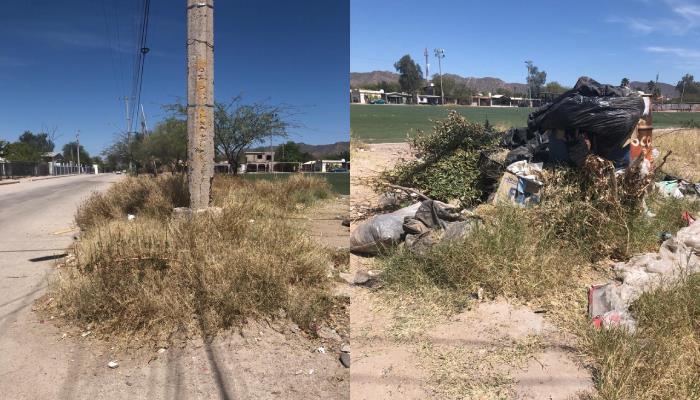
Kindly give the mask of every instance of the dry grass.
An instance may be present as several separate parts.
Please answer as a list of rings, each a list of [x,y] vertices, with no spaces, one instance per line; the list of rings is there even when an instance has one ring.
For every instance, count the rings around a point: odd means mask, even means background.
[[[693,182],[700,182],[700,129],[676,129],[672,130],[657,130],[654,135],[653,142],[654,146],[658,147],[663,155],[669,150],[673,152],[663,169],[672,175],[680,177]]]
[[[149,176],[127,177],[120,183],[112,186],[104,193],[94,193],[83,203],[79,207],[75,217],[77,225],[83,230],[87,230],[95,226],[108,221],[124,219],[130,214],[137,214],[141,217],[150,217],[162,219],[170,215],[174,207],[183,207],[189,205],[189,194],[187,188],[185,175],[161,175],[155,179]]]
[[[700,399],[700,313],[700,275],[687,277],[681,284],[647,293],[633,304],[632,310],[639,324],[634,334],[620,329],[606,330],[594,330],[588,327],[582,329],[583,344],[587,352],[592,355],[596,363],[595,381],[598,393],[593,397],[599,399]]]
[[[91,325],[97,333],[167,335],[176,331],[209,335],[243,322],[248,318],[273,318],[285,316],[311,332],[337,307],[331,295],[328,269],[331,257],[295,225],[294,220],[277,218],[300,204],[309,204],[315,199],[327,197],[331,192],[324,181],[301,177],[279,182],[249,182],[228,178],[214,180],[214,203],[222,208],[221,213],[201,213],[191,217],[173,217],[165,210],[173,205],[164,192],[186,193],[184,181],[176,177],[128,179],[113,186],[106,195],[93,195],[79,211],[78,217],[87,230],[75,247],[76,264],[62,268],[51,283],[49,295],[55,299],[52,305],[60,315],[79,326]],[[138,216],[132,222],[123,217],[127,211]]]

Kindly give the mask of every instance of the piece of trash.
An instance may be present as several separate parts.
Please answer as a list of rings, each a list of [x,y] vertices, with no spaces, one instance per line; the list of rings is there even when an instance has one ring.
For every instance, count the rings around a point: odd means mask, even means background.
[[[318,347],[316,350],[316,352],[323,354],[327,353],[326,352],[326,349],[323,347]]]
[[[91,331],[85,331],[87,332],[83,332],[81,335],[81,337],[85,338],[86,337],[92,333]]]
[[[346,353],[350,353],[350,345],[348,344],[343,344],[340,349],[341,352]]]
[[[349,353],[341,353],[339,357],[339,359],[342,365],[346,368],[350,368],[351,358]]]
[[[157,352],[160,354],[164,353],[166,350],[165,348],[160,348]]]
[[[313,369],[309,369],[308,374],[311,375],[316,371]]]
[[[108,363],[108,367],[111,369],[115,369],[119,367],[119,363],[116,361],[111,361]]]
[[[682,214],[682,218],[687,224],[689,226],[695,222],[696,220],[696,218],[692,215],[686,211],[685,210]]]
[[[132,214],[128,214],[127,219],[130,221],[134,220],[136,217],[136,216]]]

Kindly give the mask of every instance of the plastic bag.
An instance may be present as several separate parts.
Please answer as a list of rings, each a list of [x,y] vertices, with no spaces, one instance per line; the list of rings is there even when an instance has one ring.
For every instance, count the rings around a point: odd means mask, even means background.
[[[366,254],[376,254],[383,249],[394,245],[398,243],[402,240],[404,232],[403,227],[405,217],[414,217],[421,204],[420,202],[407,207],[403,208],[394,212],[375,216],[361,223],[352,233],[350,239],[350,250],[355,253]]]

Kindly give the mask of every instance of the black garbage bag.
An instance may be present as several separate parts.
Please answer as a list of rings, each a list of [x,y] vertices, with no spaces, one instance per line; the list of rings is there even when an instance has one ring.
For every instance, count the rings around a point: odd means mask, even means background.
[[[549,154],[548,147],[549,139],[547,134],[541,134],[538,132],[534,132],[531,139],[530,139],[524,144],[510,151],[507,155],[505,161],[506,166],[518,161],[525,160],[532,162],[545,162],[549,161]]]
[[[563,130],[576,133],[572,136],[581,140],[572,140],[569,144],[570,162],[578,166],[589,152],[582,144],[582,139],[577,135],[582,134],[590,144],[590,152],[610,160],[622,166],[627,162],[626,156],[625,143],[644,112],[645,107],[644,100],[629,88],[625,87],[601,84],[588,77],[581,77],[573,88],[558,97],[551,103],[537,109],[528,117],[528,132],[544,132],[550,130]],[[520,153],[526,152],[521,148]]]
[[[513,149],[526,144],[529,140],[533,138],[533,133],[529,131],[525,126],[520,128],[512,128],[505,133],[501,139],[500,143],[500,147],[509,149]]]
[[[578,94],[589,97],[627,97],[635,93],[630,88],[621,86],[615,86],[607,84],[601,84],[589,77],[584,76],[580,77],[572,89],[565,93],[569,93]]]
[[[560,97],[553,103],[543,107],[530,114],[528,121],[528,128],[534,131],[545,131],[551,129],[577,129],[590,135],[596,135],[600,144],[610,146],[623,144],[638,122],[644,111],[644,100],[640,97],[589,97],[578,94],[573,94],[568,97]]]

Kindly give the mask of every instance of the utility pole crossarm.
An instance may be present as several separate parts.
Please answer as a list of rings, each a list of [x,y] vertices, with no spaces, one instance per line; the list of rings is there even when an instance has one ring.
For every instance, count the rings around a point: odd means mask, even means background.
[[[187,0],[187,32],[188,76],[187,118],[188,144],[188,183],[190,194],[190,206],[193,210],[204,209],[208,207],[210,203],[211,183],[214,172],[214,32],[213,24],[214,6],[214,0]]]

